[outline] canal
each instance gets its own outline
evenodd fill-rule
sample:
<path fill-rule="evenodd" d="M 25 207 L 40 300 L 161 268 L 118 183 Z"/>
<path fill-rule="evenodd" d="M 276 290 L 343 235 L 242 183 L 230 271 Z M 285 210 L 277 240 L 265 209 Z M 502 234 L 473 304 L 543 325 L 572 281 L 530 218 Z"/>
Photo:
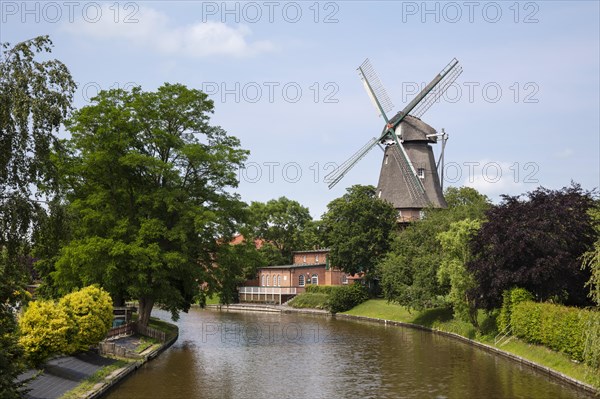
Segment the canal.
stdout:
<path fill-rule="evenodd" d="M 112 391 L 106 398 L 113 399 L 152 398 L 376 398 L 582 398 L 582 393 L 555 381 L 532 369 L 452 339 L 417 330 L 365 322 L 299 314 L 224 312 L 209 310 L 191 309 L 188 314 L 182 314 L 179 321 L 180 337 L 175 344 L 156 359 L 146 364 Z M 155 311 L 156 316 L 168 320 L 167 312 Z"/>

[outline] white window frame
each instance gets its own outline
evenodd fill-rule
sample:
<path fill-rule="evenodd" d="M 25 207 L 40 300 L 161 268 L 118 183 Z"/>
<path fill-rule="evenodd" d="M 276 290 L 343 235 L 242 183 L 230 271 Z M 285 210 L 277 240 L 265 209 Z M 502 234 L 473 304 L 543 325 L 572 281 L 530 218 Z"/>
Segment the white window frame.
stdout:
<path fill-rule="evenodd" d="M 267 275 L 266 278 L 266 286 L 270 286 L 270 275 Z"/>
<path fill-rule="evenodd" d="M 311 279 L 311 284 L 318 285 L 318 274 L 312 274 Z"/>
<path fill-rule="evenodd" d="M 305 285 L 305 278 L 304 274 L 300 274 L 298 277 L 298 286 L 300 287 L 304 287 Z"/>
<path fill-rule="evenodd" d="M 424 179 L 425 177 L 425 169 L 423 168 L 418 168 L 417 171 L 418 176 L 420 179 Z"/>
<path fill-rule="evenodd" d="M 348 280 L 347 275 L 343 274 L 345 275 L 342 275 L 341 279 L 341 283 L 342 285 L 346 285 L 348 284 Z"/>

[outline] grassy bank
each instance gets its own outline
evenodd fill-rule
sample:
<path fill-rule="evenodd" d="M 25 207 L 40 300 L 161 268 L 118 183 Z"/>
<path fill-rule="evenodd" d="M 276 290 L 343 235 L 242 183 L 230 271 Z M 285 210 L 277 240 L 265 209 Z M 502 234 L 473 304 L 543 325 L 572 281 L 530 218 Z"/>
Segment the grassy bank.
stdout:
<path fill-rule="evenodd" d="M 327 309 L 328 299 L 329 301 L 329 295 L 324 293 L 311 293 L 307 292 L 298 295 L 291 300 L 288 305 L 295 308 L 306 308 L 323 309 Z"/>
<path fill-rule="evenodd" d="M 351 315 L 363 316 L 415 324 L 443 331 L 455 333 L 497 348 L 550 368 L 585 383 L 599 387 L 600 380 L 599 371 L 590 368 L 583 364 L 574 362 L 565 355 L 542 346 L 530 344 L 513 337 L 508 343 L 498 345 L 494 344 L 495 328 L 495 318 L 482 312 L 477 317 L 483 333 L 480 333 L 469 323 L 454 319 L 450 309 L 431 309 L 420 312 L 415 311 L 409 312 L 405 307 L 379 299 L 367 301 L 344 313 Z"/>

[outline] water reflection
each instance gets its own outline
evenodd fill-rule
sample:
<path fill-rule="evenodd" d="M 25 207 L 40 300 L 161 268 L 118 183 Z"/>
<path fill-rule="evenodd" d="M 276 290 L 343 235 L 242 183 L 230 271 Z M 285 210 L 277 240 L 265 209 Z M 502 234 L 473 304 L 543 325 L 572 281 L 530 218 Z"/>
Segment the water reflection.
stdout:
<path fill-rule="evenodd" d="M 357 321 L 341 320 L 319 316 L 254 313 L 232 313 L 193 309 L 179 320 L 180 338 L 176 344 L 156 359 L 147 364 L 108 395 L 110 399 L 131 398 L 364 398 L 581 398 L 582 394 L 527 368 L 454 340 L 421 331 Z M 168 319 L 168 314 L 156 310 L 155 315 Z"/>

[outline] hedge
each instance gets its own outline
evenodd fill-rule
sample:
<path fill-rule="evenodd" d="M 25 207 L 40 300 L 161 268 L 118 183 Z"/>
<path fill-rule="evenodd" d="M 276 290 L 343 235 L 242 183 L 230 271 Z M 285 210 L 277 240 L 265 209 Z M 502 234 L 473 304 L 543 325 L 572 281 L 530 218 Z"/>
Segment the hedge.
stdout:
<path fill-rule="evenodd" d="M 562 352 L 579 361 L 585 361 L 589 364 L 597 363 L 597 359 L 593 359 L 588 356 L 584 356 L 586 341 L 598 339 L 589 336 L 593 330 L 588 327 L 598 319 L 598 312 L 547 303 L 538 303 L 530 301 L 526 301 L 517 304 L 512 307 L 511 315 L 512 331 L 514 335 L 531 343 L 542 344 L 554 350 Z"/>

